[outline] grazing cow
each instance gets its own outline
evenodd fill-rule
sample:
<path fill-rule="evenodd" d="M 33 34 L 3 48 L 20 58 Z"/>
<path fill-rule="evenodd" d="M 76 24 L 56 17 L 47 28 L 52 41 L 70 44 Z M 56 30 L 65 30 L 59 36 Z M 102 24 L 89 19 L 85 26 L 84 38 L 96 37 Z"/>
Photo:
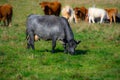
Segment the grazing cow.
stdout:
<path fill-rule="evenodd" d="M 66 6 L 62 9 L 61 14 L 63 17 L 64 17 L 70 22 L 74 21 L 74 13 L 73 9 L 69 6 Z"/>
<path fill-rule="evenodd" d="M 74 8 L 75 16 L 75 22 L 78 23 L 80 19 L 83 20 L 85 20 L 88 13 L 88 11 L 84 6 L 82 7 L 76 7 Z"/>
<path fill-rule="evenodd" d="M 53 2 L 43 2 L 39 3 L 39 4 L 43 10 L 45 15 L 54 15 L 59 16 L 60 15 L 61 7 L 61 3 L 60 3 L 57 1 Z"/>
<path fill-rule="evenodd" d="M 52 51 L 53 53 L 56 46 L 56 42 L 57 40 L 61 40 L 62 41 L 64 46 L 64 51 L 66 52 L 70 52 L 68 53 L 74 54 L 75 50 L 75 49 L 77 45 L 80 41 L 76 41 L 74 40 L 74 36 L 69 24 L 67 20 L 68 19 L 62 18 L 64 17 L 59 17 L 52 15 L 43 15 L 45 16 L 37 15 L 30 15 L 27 20 L 26 31 L 26 37 L 28 38 L 27 41 L 28 41 L 27 43 L 27 47 L 29 50 L 30 46 L 34 51 L 35 47 L 34 49 L 34 43 L 35 39 L 34 41 L 35 36 L 39 37 L 39 39 L 50 40 L 52 40 Z"/>
<path fill-rule="evenodd" d="M 116 8 L 107 8 L 105 9 L 108 15 L 108 19 L 110 20 L 110 25 L 112 22 L 113 20 L 115 24 L 116 21 L 116 18 L 118 13 L 118 9 Z"/>
<path fill-rule="evenodd" d="M 12 16 L 13 11 L 12 10 L 12 6 L 9 4 L 3 4 L 5 5 L 1 5 L 0 8 L 0 21 L 3 21 L 4 22 L 4 26 L 11 26 Z"/>
<path fill-rule="evenodd" d="M 92 7 L 94 8 L 89 8 L 88 11 L 89 23 L 91 23 L 91 19 L 94 24 L 95 22 L 95 18 L 100 18 L 100 23 L 102 23 L 104 18 L 107 17 L 107 14 L 105 10 L 104 9 L 96 8 Z"/>

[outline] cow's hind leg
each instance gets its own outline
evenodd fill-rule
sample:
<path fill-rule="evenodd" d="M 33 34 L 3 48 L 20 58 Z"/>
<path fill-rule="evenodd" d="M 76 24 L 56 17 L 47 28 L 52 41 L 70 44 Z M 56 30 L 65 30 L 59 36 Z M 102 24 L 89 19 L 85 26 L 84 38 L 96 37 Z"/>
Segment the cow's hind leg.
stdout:
<path fill-rule="evenodd" d="M 28 34 L 28 31 L 26 29 L 26 35 L 27 45 L 27 49 L 31 48 L 30 47 L 30 38 Z"/>
<path fill-rule="evenodd" d="M 31 48 L 30 47 L 30 39 L 28 35 L 27 37 L 27 49 Z"/>
<path fill-rule="evenodd" d="M 10 23 L 9 19 L 9 15 L 7 13 L 6 20 L 6 26 L 9 26 L 9 21 Z"/>
<path fill-rule="evenodd" d="M 67 44 L 66 40 L 63 41 L 64 53 L 67 53 L 68 52 L 66 48 L 66 42 Z"/>
<path fill-rule="evenodd" d="M 34 46 L 34 34 L 32 32 L 27 35 L 29 35 L 28 38 L 29 36 L 28 40 L 27 47 L 29 50 L 30 46 L 33 50 L 35 49 Z"/>
<path fill-rule="evenodd" d="M 115 24 L 116 22 L 116 15 L 113 15 L 113 18 Z"/>
<path fill-rule="evenodd" d="M 7 21 L 7 26 L 11 26 L 12 17 L 10 16 L 8 16 Z"/>
<path fill-rule="evenodd" d="M 56 52 L 55 51 L 56 43 L 56 38 L 53 38 L 52 41 L 52 53 Z"/>

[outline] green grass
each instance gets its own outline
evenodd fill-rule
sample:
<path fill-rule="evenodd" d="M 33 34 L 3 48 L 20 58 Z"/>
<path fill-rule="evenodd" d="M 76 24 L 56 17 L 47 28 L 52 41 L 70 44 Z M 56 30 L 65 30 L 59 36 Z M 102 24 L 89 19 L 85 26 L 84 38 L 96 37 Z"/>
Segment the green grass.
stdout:
<path fill-rule="evenodd" d="M 44 0 L 18 0 L 20 1 L 12 0 L 1 0 L 1 4 L 8 2 L 9 3 L 13 5 L 13 8 L 14 12 L 12 26 L 10 27 L 6 27 L 0 26 L 0 80 L 119 80 L 120 78 L 120 24 L 116 23 L 117 24 L 106 24 L 108 23 L 100 24 L 89 24 L 85 22 L 81 22 L 77 24 L 72 23 L 70 24 L 74 33 L 75 39 L 80 40 L 82 41 L 80 45 L 77 46 L 76 51 L 77 55 L 64 54 L 63 51 L 63 47 L 62 45 L 58 40 L 56 48 L 56 53 L 54 54 L 51 53 L 51 41 L 46 41 L 42 40 L 35 43 L 35 51 L 26 49 L 25 30 L 25 24 L 27 16 L 32 13 L 38 14 L 42 14 L 43 16 L 43 13 L 41 9 L 38 4 L 39 2 Z M 103 0 L 94 1 L 96 2 L 94 2 L 97 6 L 102 8 L 107 7 L 117 7 L 120 12 L 120 1 L 118 0 L 113 1 L 111 0 L 104 0 L 104 3 L 102 3 Z M 91 0 L 84 1 L 84 0 L 79 1 L 75 0 L 73 4 L 73 0 L 62 0 L 60 1 L 63 5 L 71 5 L 72 7 L 85 5 L 87 8 L 91 6 L 92 6 L 93 2 L 91 2 Z"/>

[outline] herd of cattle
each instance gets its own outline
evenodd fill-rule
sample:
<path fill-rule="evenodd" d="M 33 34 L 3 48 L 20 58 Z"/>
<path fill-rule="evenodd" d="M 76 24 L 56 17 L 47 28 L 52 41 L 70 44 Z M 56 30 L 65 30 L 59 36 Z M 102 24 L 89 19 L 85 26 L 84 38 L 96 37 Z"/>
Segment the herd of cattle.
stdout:
<path fill-rule="evenodd" d="M 72 21 L 76 23 L 80 22 L 81 20 L 84 21 L 91 23 L 91 22 L 94 23 L 99 20 L 101 24 L 103 22 L 108 22 L 110 23 L 115 22 L 113 23 L 118 22 L 120 22 L 120 14 L 118 14 L 118 9 L 116 8 L 108 8 L 102 9 L 94 7 L 88 8 L 88 9 L 83 6 L 81 7 L 77 7 L 73 8 L 69 6 L 64 6 L 66 7 L 60 8 L 62 7 L 61 3 L 57 1 L 53 2 L 47 2 L 43 1 L 45 2 L 40 2 L 39 4 L 44 12 L 45 15 L 51 15 L 60 16 L 60 12 L 61 14 L 61 16 L 65 17 L 69 22 L 73 22 Z M 13 10 L 11 5 L 9 4 L 4 4 L 0 6 L 0 22 L 3 21 L 5 27 L 6 26 L 10 26 L 11 24 Z"/>
<path fill-rule="evenodd" d="M 57 1 L 53 2 L 40 2 L 39 4 L 44 12 L 45 15 L 38 15 L 32 14 L 27 17 L 26 30 L 27 47 L 28 49 L 30 48 L 35 49 L 34 44 L 35 41 L 39 39 L 39 40 L 41 39 L 48 40 L 52 40 L 52 51 L 53 53 L 56 46 L 56 42 L 57 40 L 61 40 L 63 43 L 64 48 L 64 52 L 68 52 L 72 54 L 76 53 L 75 52 L 75 50 L 76 46 L 82 41 L 77 41 L 74 39 L 74 35 L 70 26 L 69 22 L 73 22 L 72 21 L 76 23 L 80 22 L 81 20 L 84 21 L 91 23 L 95 23 L 97 18 L 99 18 L 100 23 L 106 22 L 105 21 L 105 20 L 109 21 L 110 24 L 117 21 L 117 19 L 120 19 L 120 18 L 118 15 L 118 9 L 116 8 L 110 8 L 102 9 L 93 7 L 89 8 L 88 9 L 83 6 L 81 7 L 77 7 L 73 8 L 69 6 L 66 6 L 61 9 L 62 6 L 60 2 Z M 13 9 L 11 5 L 9 4 L 5 4 L 0 6 L 0 21 L 3 21 L 5 27 L 6 26 L 10 26 L 11 24 L 13 12 Z M 60 12 L 62 17 L 58 17 L 60 16 Z"/>
<path fill-rule="evenodd" d="M 67 19 L 68 19 L 69 22 L 74 21 L 76 23 L 80 22 L 80 20 L 82 20 L 90 23 L 92 23 L 90 22 L 95 23 L 96 18 L 97 19 L 100 19 L 100 23 L 107 21 L 108 22 L 111 24 L 113 21 L 114 23 L 117 22 L 119 20 L 120 22 L 120 15 L 118 15 L 118 9 L 116 8 L 108 8 L 102 9 L 94 7 L 92 7 L 88 8 L 88 9 L 83 6 L 81 7 L 77 7 L 73 8 L 69 6 L 66 6 L 61 9 L 61 3 L 57 1 L 53 2 L 43 2 L 39 3 L 39 4 L 43 10 L 45 15 L 54 15 L 59 16 L 61 11 L 61 15 Z"/>

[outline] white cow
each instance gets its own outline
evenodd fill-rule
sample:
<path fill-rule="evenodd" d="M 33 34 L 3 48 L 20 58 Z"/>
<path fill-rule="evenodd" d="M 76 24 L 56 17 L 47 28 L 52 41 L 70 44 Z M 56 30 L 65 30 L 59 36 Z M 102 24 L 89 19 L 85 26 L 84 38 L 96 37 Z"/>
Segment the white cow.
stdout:
<path fill-rule="evenodd" d="M 107 14 L 105 10 L 103 9 L 92 7 L 93 8 L 89 8 L 88 11 L 89 23 L 91 23 L 91 20 L 94 24 L 95 22 L 95 18 L 100 18 L 100 23 L 102 23 L 104 18 L 107 17 Z"/>

